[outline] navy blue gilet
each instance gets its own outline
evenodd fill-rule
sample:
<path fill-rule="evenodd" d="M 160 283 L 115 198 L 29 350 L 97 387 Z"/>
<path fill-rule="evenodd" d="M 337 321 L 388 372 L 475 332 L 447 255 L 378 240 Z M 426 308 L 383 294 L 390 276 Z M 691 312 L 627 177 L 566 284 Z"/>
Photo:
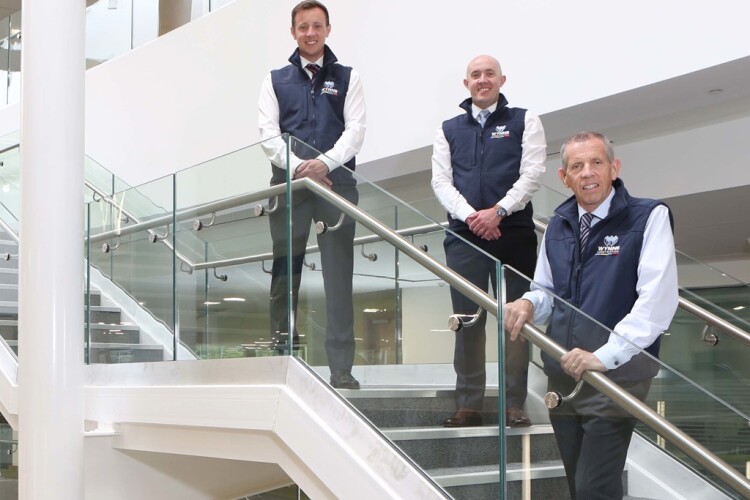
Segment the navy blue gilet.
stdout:
<path fill-rule="evenodd" d="M 555 294 L 612 330 L 629 313 L 637 299 L 638 266 L 643 243 L 646 224 L 653 209 L 664 203 L 655 200 L 631 197 L 619 178 L 612 183 L 615 190 L 608 215 L 591 228 L 586 247 L 580 253 L 578 207 L 574 196 L 568 199 L 555 210 L 555 216 L 550 220 L 545 236 L 546 255 L 549 260 Z M 569 350 L 576 347 L 593 352 L 609 341 L 608 331 L 557 300 L 547 330 L 547 335 L 557 343 Z M 638 354 L 621 366 L 607 372 L 608 377 L 617 382 L 644 380 L 656 375 L 659 365 L 642 354 Z M 560 363 L 543 353 L 545 372 L 549 375 L 562 374 Z M 658 337 L 645 351 L 658 358 L 660 341 Z"/>
<path fill-rule="evenodd" d="M 299 143 L 293 142 L 292 150 L 294 154 L 303 160 L 317 158 L 318 151 L 324 153 L 332 148 L 345 130 L 344 107 L 350 80 L 351 68 L 338 64 L 336 57 L 327 45 L 324 48 L 324 62 L 313 83 L 302 66 L 298 48 L 289 59 L 291 64 L 271 72 L 272 83 L 279 105 L 279 124 L 282 133 L 287 133 L 313 147 L 315 151 Z M 331 171 L 329 177 L 335 185 L 357 184 L 348 169 L 339 167 Z M 271 184 L 285 183 L 286 175 L 284 169 L 273 166 Z M 355 159 L 353 158 L 344 165 L 353 171 L 355 168 Z"/>
<path fill-rule="evenodd" d="M 507 107 L 508 101 L 501 93 L 496 110 L 489 115 L 483 128 L 472 115 L 472 101 L 470 97 L 459 105 L 466 112 L 442 123 L 442 129 L 450 148 L 451 161 L 454 185 L 459 192 L 475 210 L 485 209 L 497 204 L 506 194 L 520 177 L 520 166 L 522 154 L 522 141 L 525 128 L 526 109 Z M 513 213 L 501 221 L 501 227 L 526 227 L 534 230 L 532 217 L 533 209 L 529 202 L 524 209 Z M 450 227 L 454 230 L 468 230 L 468 226 L 462 221 L 453 218 L 448 214 Z"/>

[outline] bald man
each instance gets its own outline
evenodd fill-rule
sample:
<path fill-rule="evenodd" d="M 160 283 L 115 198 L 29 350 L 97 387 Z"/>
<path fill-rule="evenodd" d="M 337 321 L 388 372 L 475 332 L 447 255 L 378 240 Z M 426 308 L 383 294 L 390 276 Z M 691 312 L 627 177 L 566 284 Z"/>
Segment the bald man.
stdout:
<path fill-rule="evenodd" d="M 459 105 L 464 112 L 442 123 L 435 137 L 432 160 L 432 187 L 441 204 L 447 211 L 451 231 L 444 241 L 447 264 L 471 282 L 486 291 L 490 282 L 496 291 L 496 262 L 466 244 L 464 240 L 527 276 L 532 276 L 535 268 L 537 239 L 534 228 L 530 199 L 540 186 L 540 178 L 545 171 L 546 145 L 543 127 L 538 117 L 522 108 L 509 107 L 507 99 L 500 91 L 506 80 L 499 63 L 493 56 L 480 55 L 469 62 L 463 83 L 471 95 Z M 482 412 L 486 381 L 485 363 L 486 315 L 482 314 L 477 322 L 456 332 L 454 363 L 456 374 L 456 413 L 443 421 L 445 427 L 479 426 L 483 424 Z M 525 343 L 507 341 L 504 365 L 506 385 L 506 425 L 513 427 L 529 426 L 530 422 L 523 409 L 527 393 L 528 347 Z M 479 306 L 451 287 L 453 312 L 460 315 L 476 315 Z M 519 298 L 528 288 L 528 283 L 508 274 L 506 279 L 507 301 Z"/>

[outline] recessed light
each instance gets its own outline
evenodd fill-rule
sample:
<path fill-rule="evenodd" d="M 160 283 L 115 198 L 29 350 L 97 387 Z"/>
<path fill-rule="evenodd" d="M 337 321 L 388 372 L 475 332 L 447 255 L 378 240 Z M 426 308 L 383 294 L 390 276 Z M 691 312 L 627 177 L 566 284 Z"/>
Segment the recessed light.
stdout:
<path fill-rule="evenodd" d="M 223 300 L 227 302 L 245 302 L 246 299 L 241 297 L 227 297 L 223 299 Z"/>

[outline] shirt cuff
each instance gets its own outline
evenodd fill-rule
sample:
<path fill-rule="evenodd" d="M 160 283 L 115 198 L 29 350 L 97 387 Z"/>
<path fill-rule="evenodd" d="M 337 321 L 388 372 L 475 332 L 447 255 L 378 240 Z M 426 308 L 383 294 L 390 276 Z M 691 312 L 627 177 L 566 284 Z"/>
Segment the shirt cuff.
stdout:
<path fill-rule="evenodd" d="M 628 360 L 620 348 L 614 342 L 608 342 L 593 353 L 609 371 L 620 367 Z"/>
<path fill-rule="evenodd" d="M 471 215 L 477 211 L 472 208 L 473 207 L 467 206 L 466 207 L 462 207 L 457 210 L 456 214 L 455 214 L 458 219 L 464 222 L 465 222 L 467 218 Z"/>
<path fill-rule="evenodd" d="M 329 172 L 333 171 L 336 168 L 340 166 L 340 163 L 330 158 L 325 155 L 322 154 L 316 158 L 321 161 L 327 165 Z"/>
<path fill-rule="evenodd" d="M 546 324 L 550 314 L 551 314 L 552 301 L 546 300 L 547 296 L 546 292 L 539 290 L 532 290 L 523 294 L 522 299 L 528 300 L 533 305 L 533 312 L 532 323 L 537 324 Z"/>

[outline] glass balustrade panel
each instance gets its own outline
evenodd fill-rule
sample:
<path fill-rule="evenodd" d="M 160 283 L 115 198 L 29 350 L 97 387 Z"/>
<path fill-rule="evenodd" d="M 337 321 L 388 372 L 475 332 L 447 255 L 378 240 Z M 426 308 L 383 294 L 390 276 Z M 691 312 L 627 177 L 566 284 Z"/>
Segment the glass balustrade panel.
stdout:
<path fill-rule="evenodd" d="M 478 312 L 478 305 L 456 292 L 463 304 L 459 317 L 453 318 L 451 291 L 439 269 L 446 264 L 445 243 L 461 248 L 463 260 L 485 266 L 487 286 L 496 273 L 495 261 L 441 226 L 433 219 L 357 174 L 339 167 L 327 175 L 335 184 L 329 189 L 344 199 L 341 206 L 327 198 L 328 183 L 312 183 L 310 187 L 294 183 L 291 198 L 291 226 L 293 277 L 300 279 L 297 305 L 292 309 L 298 342 L 292 342 L 292 353 L 304 358 L 322 378 L 341 391 L 367 418 L 450 493 L 453 487 L 449 471 L 461 469 L 461 475 L 468 473 L 459 453 L 430 454 L 431 438 L 420 437 L 433 432 L 448 448 L 459 433 L 454 429 L 442 428 L 443 421 L 455 414 L 458 404 L 455 391 L 454 346 L 457 336 L 470 335 L 477 340 L 471 347 L 479 372 L 487 371 L 486 387 L 472 386 L 472 403 L 483 416 L 482 440 L 494 443 L 489 465 L 497 477 L 497 322 Z M 291 137 L 290 150 L 301 160 L 319 158 L 321 153 Z M 405 245 L 400 249 L 379 234 L 382 230 L 398 232 L 394 238 Z M 466 329 L 457 333 L 450 326 L 457 328 L 459 321 Z M 443 210 L 434 206 L 434 212 L 444 218 Z"/>
<path fill-rule="evenodd" d="M 747 284 L 725 272 L 690 256 L 678 251 L 677 260 L 681 292 L 683 298 L 702 308 L 746 332 L 750 332 L 750 285 Z"/>
<path fill-rule="evenodd" d="M 10 16 L 9 21 L 10 31 L 7 44 L 8 50 L 7 98 L 7 103 L 10 104 L 20 102 L 21 82 L 21 62 L 22 40 L 21 32 L 22 26 L 22 13 L 19 11 Z"/>
<path fill-rule="evenodd" d="M 0 19 L 0 105 L 8 104 L 8 88 L 7 84 L 10 73 L 10 64 L 11 48 L 13 41 L 11 37 L 10 24 L 10 16 Z"/>
<path fill-rule="evenodd" d="M 108 170 L 103 166 L 87 155 L 84 160 L 85 178 L 86 187 L 84 190 L 84 198 L 85 202 L 93 201 L 96 197 L 105 197 L 128 190 L 132 187 Z"/>
<path fill-rule="evenodd" d="M 86 60 L 87 68 L 91 68 L 125 53 L 132 49 L 133 23 L 133 0 L 120 0 L 116 2 L 97 1 L 86 7 Z"/>
<path fill-rule="evenodd" d="M 0 204 L 18 220 L 20 217 L 20 148 L 14 146 L 18 145 L 17 138 L 17 134 L 11 134 L 0 139 L 0 150 L 4 150 L 0 155 Z M 6 221 L 9 225 L 12 221 Z M 18 231 L 18 226 L 14 230 Z"/>
<path fill-rule="evenodd" d="M 559 363 L 534 346 L 529 372 L 529 392 L 527 400 L 527 411 L 534 425 L 527 430 L 508 428 L 506 438 L 508 492 L 529 493 L 532 498 L 557 498 L 566 488 L 565 475 L 560 456 L 560 446 L 566 446 L 555 437 L 552 425 L 560 429 L 560 439 L 565 439 L 574 433 L 570 420 L 582 416 L 599 416 L 624 423 L 630 418 L 627 412 L 585 382 L 576 395 L 576 380 L 561 371 Z M 608 376 L 658 414 L 744 475 L 750 442 L 750 434 L 746 432 L 750 423 L 747 413 L 727 402 L 700 379 L 692 379 L 678 367 L 670 365 L 669 360 L 685 355 L 679 336 L 671 329 L 660 337 L 659 360 L 642 350 L 622 367 L 620 373 L 608 372 Z M 630 445 L 623 481 L 626 495 L 634 497 L 653 497 L 659 487 L 650 470 L 665 474 L 686 474 L 700 483 L 705 479 L 734 498 L 739 496 L 729 490 L 726 484 L 689 456 L 643 423 L 638 423 Z M 553 339 L 575 339 L 576 335 L 585 335 L 586 339 L 596 336 L 608 339 L 612 331 L 553 295 L 547 294 L 554 310 L 566 315 L 566 320 L 553 329 L 544 322 L 534 325 Z M 504 267 L 504 283 L 527 279 L 511 268 Z M 548 393 L 556 395 L 550 401 L 559 405 L 552 408 L 545 407 L 545 397 Z M 627 369 L 643 375 L 641 382 L 635 376 L 621 373 Z"/>
<path fill-rule="evenodd" d="M 19 263 L 18 258 L 18 235 L 20 228 L 18 216 L 20 209 L 19 187 L 20 181 L 20 162 L 19 149 L 15 146 L 18 134 L 11 134 L 0 139 L 0 150 L 4 150 L 0 155 L 0 336 L 12 351 L 17 354 L 18 344 L 18 276 Z"/>
<path fill-rule="evenodd" d="M 270 163 L 259 144 L 225 155 L 176 174 L 178 223 L 176 236 L 178 259 L 178 272 L 176 277 L 180 343 L 198 358 L 256 357 L 275 355 L 269 331 L 269 304 L 270 274 L 273 258 L 268 215 L 278 216 L 285 211 L 275 196 L 268 196 Z"/>
<path fill-rule="evenodd" d="M 174 358 L 175 296 L 174 275 L 177 262 L 174 253 L 174 177 L 168 176 L 105 198 L 99 198 L 89 203 L 89 237 L 87 241 L 91 283 L 102 295 L 102 314 L 96 314 L 98 308 L 92 307 L 89 332 L 90 363 L 103 363 L 157 361 Z M 121 313 L 108 314 L 105 310 L 117 306 Z"/>

